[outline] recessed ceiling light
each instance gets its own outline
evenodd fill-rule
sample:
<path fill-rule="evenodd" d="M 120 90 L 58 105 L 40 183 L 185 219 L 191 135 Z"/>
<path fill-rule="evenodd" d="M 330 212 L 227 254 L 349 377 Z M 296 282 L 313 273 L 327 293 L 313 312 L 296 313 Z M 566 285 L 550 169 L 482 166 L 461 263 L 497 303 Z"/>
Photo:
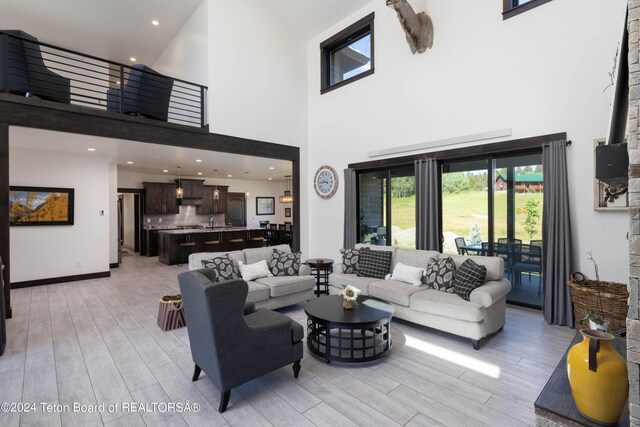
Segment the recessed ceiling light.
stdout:
<path fill-rule="evenodd" d="M 87 148 L 87 151 L 94 152 L 97 150 L 94 148 Z"/>
<path fill-rule="evenodd" d="M 130 61 L 135 62 L 136 62 L 136 58 L 134 57 L 130 57 Z"/>
<path fill-rule="evenodd" d="M 233 176 L 230 174 L 228 174 L 227 177 L 230 178 Z"/>
<path fill-rule="evenodd" d="M 202 163 L 202 160 L 200 159 L 196 159 L 197 164 L 198 163 Z"/>
<path fill-rule="evenodd" d="M 269 177 L 268 180 L 271 181 L 272 179 L 273 178 Z"/>
<path fill-rule="evenodd" d="M 163 171 L 164 173 L 168 173 L 168 170 L 164 169 Z"/>
<path fill-rule="evenodd" d="M 202 172 L 198 172 L 197 175 L 203 175 L 203 173 Z"/>
<path fill-rule="evenodd" d="M 132 161 L 127 161 L 127 164 L 131 164 L 130 165 L 135 163 Z"/>
<path fill-rule="evenodd" d="M 271 166 L 272 167 L 269 167 L 270 170 L 274 170 L 275 168 Z"/>
<path fill-rule="evenodd" d="M 151 21 L 154 26 L 158 26 L 159 24 L 160 23 L 156 20 L 153 20 Z"/>

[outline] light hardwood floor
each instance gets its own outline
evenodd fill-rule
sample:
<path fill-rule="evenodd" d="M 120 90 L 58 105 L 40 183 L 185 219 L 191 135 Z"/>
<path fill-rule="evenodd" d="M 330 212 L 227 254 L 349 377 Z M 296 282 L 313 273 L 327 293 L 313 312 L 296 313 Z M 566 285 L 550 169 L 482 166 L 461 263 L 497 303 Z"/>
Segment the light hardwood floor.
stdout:
<path fill-rule="evenodd" d="M 157 300 L 161 294 L 178 292 L 177 274 L 187 268 L 159 264 L 157 258 L 124 257 L 123 267 L 113 270 L 110 278 L 12 290 L 13 319 L 8 320 L 8 345 L 0 361 L 0 402 L 36 403 L 36 412 L 22 413 L 0 412 L 0 426 L 56 425 L 169 426 L 253 426 L 282 425 L 305 426 L 521 426 L 534 425 L 533 403 L 574 335 L 574 330 L 547 325 L 539 312 L 511 307 L 507 308 L 507 323 L 502 332 L 484 341 L 480 351 L 474 351 L 468 340 L 400 321 L 393 323 L 394 346 L 388 358 L 356 366 L 336 363 L 326 364 L 305 352 L 299 379 L 294 379 L 291 367 L 284 368 L 233 390 L 227 412 L 217 413 L 220 392 L 204 374 L 196 383 L 190 380 L 193 367 L 186 328 L 164 333 L 156 326 Z M 200 410 L 196 412 L 45 412 L 40 403 L 45 402 L 63 405 L 86 404 L 136 402 L 187 402 L 198 402 Z M 304 325 L 306 319 L 301 305 L 279 310 Z"/>

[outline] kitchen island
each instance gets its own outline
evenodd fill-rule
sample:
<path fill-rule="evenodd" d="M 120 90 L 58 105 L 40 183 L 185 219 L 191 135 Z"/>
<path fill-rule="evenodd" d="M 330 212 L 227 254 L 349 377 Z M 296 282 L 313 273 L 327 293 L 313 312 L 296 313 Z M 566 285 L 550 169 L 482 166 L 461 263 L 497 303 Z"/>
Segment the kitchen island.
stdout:
<path fill-rule="evenodd" d="M 263 247 L 265 229 L 245 227 L 217 227 L 204 229 L 190 229 L 158 230 L 158 252 L 159 262 L 169 265 L 188 263 L 188 254 L 199 252 L 224 252 L 244 249 L 251 247 Z M 189 244 L 184 246 L 179 244 Z"/>

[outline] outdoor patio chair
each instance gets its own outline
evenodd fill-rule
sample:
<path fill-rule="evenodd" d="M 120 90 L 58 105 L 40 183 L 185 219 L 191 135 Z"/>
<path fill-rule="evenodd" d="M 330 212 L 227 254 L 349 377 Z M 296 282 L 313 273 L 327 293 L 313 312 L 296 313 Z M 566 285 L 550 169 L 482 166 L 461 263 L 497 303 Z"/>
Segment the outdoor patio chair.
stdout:
<path fill-rule="evenodd" d="M 464 237 L 458 237 L 454 239 L 459 256 L 460 255 L 466 255 L 467 253 L 466 249 L 462 249 L 462 247 L 466 246 L 465 240 Z"/>

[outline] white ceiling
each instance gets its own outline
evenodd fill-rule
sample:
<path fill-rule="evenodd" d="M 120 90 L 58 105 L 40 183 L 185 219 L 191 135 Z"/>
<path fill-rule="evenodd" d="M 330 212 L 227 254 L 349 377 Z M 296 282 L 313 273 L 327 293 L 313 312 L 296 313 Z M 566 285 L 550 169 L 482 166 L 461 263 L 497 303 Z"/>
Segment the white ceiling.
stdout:
<path fill-rule="evenodd" d="M 203 0 L 0 0 L 0 29 L 20 29 L 36 37 L 41 41 L 81 52 L 127 64 L 132 62 L 128 59 L 134 55 L 138 63 L 153 64 L 165 48 Z M 372 0 L 254 0 L 268 3 L 269 7 L 308 40 Z M 150 22 L 155 19 L 161 24 L 156 27 Z"/>
<path fill-rule="evenodd" d="M 20 29 L 36 37 L 41 41 L 81 52 L 127 64 L 131 63 L 130 57 L 135 55 L 138 63 L 153 64 L 165 48 L 201 3 L 200 0 L 0 0 L 0 29 Z M 214 177 L 214 169 L 219 169 L 215 177 L 226 178 L 228 174 L 241 179 L 264 179 L 283 180 L 284 175 L 292 174 L 290 162 L 156 145 L 151 150 L 149 144 L 122 141 L 118 142 L 102 142 L 96 153 L 107 154 L 116 160 L 120 169 L 141 172 L 162 173 L 162 169 L 169 169 L 171 173 L 176 173 L 176 165 L 183 165 L 182 174 L 196 176 L 196 172 L 203 172 L 203 177 Z M 275 14 L 279 16 L 304 38 L 308 40 L 373 0 L 252 0 L 266 3 Z M 60 141 L 55 150 L 87 153 L 83 142 L 73 138 Z M 156 27 L 150 22 L 155 19 L 161 24 Z M 201 164 L 194 163 L 196 159 L 204 160 Z M 133 161 L 134 165 L 128 165 L 126 161 Z"/>

